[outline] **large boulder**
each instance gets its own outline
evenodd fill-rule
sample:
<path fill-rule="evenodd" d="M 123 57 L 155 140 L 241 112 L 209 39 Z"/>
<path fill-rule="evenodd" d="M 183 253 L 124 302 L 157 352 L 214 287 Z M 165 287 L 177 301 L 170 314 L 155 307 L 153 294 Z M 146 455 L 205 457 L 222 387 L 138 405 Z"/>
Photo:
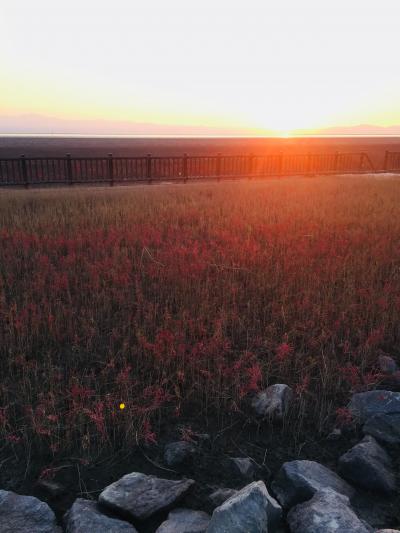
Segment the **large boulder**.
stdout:
<path fill-rule="evenodd" d="M 379 414 L 369 418 L 363 426 L 363 432 L 370 435 L 383 442 L 390 444 L 400 444 L 400 413 L 392 413 L 388 414 Z"/>
<path fill-rule="evenodd" d="M 252 406 L 255 412 L 259 416 L 268 417 L 280 420 L 283 418 L 289 406 L 293 396 L 293 391 L 287 384 L 274 384 L 264 390 L 257 393 L 252 400 Z"/>
<path fill-rule="evenodd" d="M 71 508 L 64 516 L 64 521 L 66 529 L 66 533 L 81 533 L 94 531 L 96 533 L 137 533 L 137 530 L 130 524 L 124 521 L 104 515 L 99 509 L 97 503 L 93 501 L 77 498 Z"/>
<path fill-rule="evenodd" d="M 179 441 L 175 442 L 172 442 L 166 445 L 164 451 L 164 460 L 167 465 L 173 467 L 178 466 L 182 464 L 187 463 L 193 459 L 193 456 L 196 452 L 196 447 L 192 443 L 184 441 Z"/>
<path fill-rule="evenodd" d="M 210 517 L 207 513 L 200 511 L 196 511 L 188 509 L 179 508 L 170 512 L 166 521 L 164 521 L 156 531 L 156 533 L 202 533 L 206 532 L 210 521 Z"/>
<path fill-rule="evenodd" d="M 0 490 L 0 533 L 61 533 L 61 529 L 57 525 L 55 516 L 53 512 L 47 504 L 32 496 L 22 496 L 10 491 Z"/>
<path fill-rule="evenodd" d="M 207 533 L 242 533 L 246 532 L 257 533 L 273 533 L 277 524 L 281 517 L 281 508 L 277 503 L 269 494 L 264 483 L 260 481 L 249 484 L 214 510 Z"/>
<path fill-rule="evenodd" d="M 393 466 L 390 458 L 386 451 L 378 444 L 374 438 L 370 436 L 366 436 L 362 441 L 349 450 L 339 458 L 339 468 L 340 472 L 345 479 L 367 490 L 377 490 L 390 493 L 396 490 L 396 484 L 395 477 L 392 471 Z"/>
<path fill-rule="evenodd" d="M 354 417 L 358 419 L 359 421 L 364 422 L 374 415 L 385 414 L 400 413 L 400 392 L 396 392 L 383 390 L 375 390 L 366 392 L 354 394 L 351 399 L 348 408 Z"/>
<path fill-rule="evenodd" d="M 287 517 L 291 533 L 370 533 L 372 530 L 369 526 L 360 520 L 352 509 L 348 498 L 331 490 L 324 489 L 315 493 L 311 500 L 293 507 L 289 512 Z"/>
<path fill-rule="evenodd" d="M 355 491 L 349 484 L 330 469 L 314 461 L 302 460 L 296 460 L 283 464 L 272 484 L 272 489 L 280 504 L 284 507 L 289 508 L 296 504 L 301 503 L 311 498 L 317 492 L 323 489 L 331 489 L 350 498 L 354 495 Z"/>
<path fill-rule="evenodd" d="M 151 476 L 136 472 L 126 475 L 103 490 L 99 497 L 99 503 L 108 508 L 115 511 L 123 516 L 126 516 L 143 521 L 155 513 L 163 510 L 167 510 L 180 500 L 188 491 L 194 483 L 192 479 L 174 480 L 162 479 L 155 476 Z"/>

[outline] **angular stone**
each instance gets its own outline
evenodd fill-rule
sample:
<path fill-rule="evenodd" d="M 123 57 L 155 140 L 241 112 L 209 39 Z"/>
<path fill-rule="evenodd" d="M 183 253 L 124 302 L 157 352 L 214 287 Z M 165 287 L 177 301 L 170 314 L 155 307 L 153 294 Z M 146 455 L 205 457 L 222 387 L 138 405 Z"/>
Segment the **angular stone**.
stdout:
<path fill-rule="evenodd" d="M 167 465 L 172 467 L 180 465 L 187 462 L 192 458 L 196 451 L 196 447 L 192 443 L 184 441 L 179 441 L 175 442 L 172 442 L 166 445 L 164 451 L 164 460 Z"/>
<path fill-rule="evenodd" d="M 294 507 L 289 511 L 287 519 L 292 533 L 370 533 L 372 529 L 360 520 L 351 508 L 349 499 L 345 496 L 337 493 L 333 491 L 324 489 L 315 493 L 312 499 Z"/>
<path fill-rule="evenodd" d="M 367 490 L 376 490 L 386 492 L 392 492 L 396 490 L 396 483 L 394 474 L 392 472 L 392 463 L 390 458 L 386 451 L 378 444 L 374 438 L 370 436 L 366 436 L 363 440 L 341 456 L 338 463 L 340 472 L 345 479 Z"/>
<path fill-rule="evenodd" d="M 392 357 L 383 355 L 380 355 L 378 359 L 379 368 L 382 373 L 389 374 L 393 374 L 398 371 L 398 367 L 395 361 Z"/>
<path fill-rule="evenodd" d="M 278 502 L 270 495 L 267 490 L 267 501 L 268 505 L 267 509 L 268 519 L 268 530 L 269 532 L 273 531 L 281 523 L 282 517 L 282 509 Z M 222 505 L 226 500 L 235 495 L 239 492 L 238 490 L 226 488 L 221 488 L 212 493 L 209 497 L 212 504 L 216 507 Z"/>
<path fill-rule="evenodd" d="M 276 384 L 270 386 L 266 389 L 256 394 L 252 401 L 252 406 L 258 416 L 266 416 L 280 420 L 285 415 L 293 396 L 293 391 L 287 384 Z"/>
<path fill-rule="evenodd" d="M 214 491 L 210 496 L 209 494 L 209 499 L 211 502 L 215 507 L 219 506 L 227 500 L 238 492 L 237 490 L 228 488 L 221 488 Z"/>
<path fill-rule="evenodd" d="M 258 533 L 273 533 L 274 529 L 274 518 L 269 516 L 271 503 L 270 497 L 264 483 L 260 481 L 249 484 L 214 510 L 207 533 L 241 533 L 245 532 Z M 268 526 L 271 520 L 271 527 Z"/>
<path fill-rule="evenodd" d="M 354 394 L 351 399 L 348 408 L 352 414 L 362 422 L 375 415 L 382 414 L 400 413 L 400 393 L 391 391 L 381 390 L 376 390 Z"/>
<path fill-rule="evenodd" d="M 267 508 L 268 522 L 268 529 L 269 533 L 274 532 L 282 522 L 282 508 L 275 498 L 274 498 L 267 492 L 267 496 L 266 496 L 268 504 Z"/>
<path fill-rule="evenodd" d="M 241 477 L 245 480 L 250 481 L 254 480 L 257 470 L 257 465 L 249 458 L 230 458 L 229 461 L 232 467 L 234 475 Z"/>
<path fill-rule="evenodd" d="M 100 510 L 96 502 L 79 498 L 77 498 L 71 508 L 64 516 L 64 521 L 66 529 L 66 533 L 80 533 L 93 531 L 96 533 L 137 533 L 137 530 L 130 524 L 124 521 L 104 515 Z"/>
<path fill-rule="evenodd" d="M 66 490 L 64 486 L 56 482 L 49 480 L 39 480 L 37 484 L 40 489 L 41 489 L 45 492 L 52 498 L 56 498 L 60 496 L 66 492 Z"/>
<path fill-rule="evenodd" d="M 400 444 L 400 413 L 393 413 L 389 414 L 380 414 L 369 418 L 363 426 L 363 432 L 372 436 L 383 442 L 391 444 Z"/>
<path fill-rule="evenodd" d="M 202 533 L 206 532 L 210 521 L 210 515 L 204 512 L 181 508 L 179 508 L 170 512 L 166 521 L 162 523 L 155 533 Z"/>
<path fill-rule="evenodd" d="M 0 529 L 1 533 L 61 533 L 61 529 L 56 525 L 56 518 L 53 512 L 47 504 L 32 496 L 22 496 L 10 491 L 0 490 Z"/>
<path fill-rule="evenodd" d="M 162 479 L 155 476 L 150 476 L 140 473 L 135 472 L 126 475 L 103 490 L 99 497 L 99 503 L 125 516 L 129 516 L 135 519 L 143 520 L 148 518 L 156 512 L 168 509 L 183 497 L 194 483 L 192 479 L 174 480 Z"/>
<path fill-rule="evenodd" d="M 312 498 L 315 493 L 323 489 L 331 489 L 350 498 L 352 497 L 355 492 L 351 486 L 330 469 L 314 461 L 302 460 L 296 460 L 283 464 L 272 484 L 272 489 L 280 504 L 284 507 L 288 508 Z"/>

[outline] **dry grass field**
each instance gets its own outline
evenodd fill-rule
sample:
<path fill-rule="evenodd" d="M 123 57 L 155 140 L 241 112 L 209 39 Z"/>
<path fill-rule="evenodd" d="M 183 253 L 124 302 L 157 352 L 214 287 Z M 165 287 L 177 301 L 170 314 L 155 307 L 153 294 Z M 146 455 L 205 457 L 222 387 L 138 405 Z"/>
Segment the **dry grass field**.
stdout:
<path fill-rule="evenodd" d="M 398 354 L 400 346 L 400 181 L 394 178 L 336 177 L 209 184 L 140 186 L 134 188 L 14 191 L 0 193 L 0 437 L 16 454 L 37 451 L 54 457 L 77 450 L 89 457 L 105 449 L 112 450 L 157 440 L 164 421 L 193 420 L 198 428 L 212 423 L 221 428 L 246 413 L 247 400 L 254 391 L 273 383 L 288 383 L 296 392 L 295 404 L 282 429 L 289 426 L 292 437 L 310 426 L 317 435 L 329 429 L 338 416 L 340 424 L 350 422 L 345 407 L 351 391 L 368 390 L 382 380 L 376 365 L 378 353 Z"/>

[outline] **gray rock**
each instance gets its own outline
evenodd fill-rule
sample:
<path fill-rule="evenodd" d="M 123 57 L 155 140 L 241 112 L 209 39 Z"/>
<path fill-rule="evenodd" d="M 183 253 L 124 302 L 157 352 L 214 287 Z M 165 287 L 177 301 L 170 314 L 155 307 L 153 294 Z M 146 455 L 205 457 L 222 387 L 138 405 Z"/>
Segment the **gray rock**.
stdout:
<path fill-rule="evenodd" d="M 249 484 L 214 510 L 207 533 L 267 533 L 271 533 L 275 530 L 268 528 L 268 523 L 269 495 L 264 483 L 259 481 Z"/>
<path fill-rule="evenodd" d="M 251 481 L 255 478 L 257 471 L 257 466 L 254 461 L 249 458 L 230 458 L 228 463 L 232 466 L 233 474 L 242 478 L 247 481 Z"/>
<path fill-rule="evenodd" d="M 175 442 L 172 442 L 166 445 L 164 451 L 164 460 L 167 465 L 172 467 L 180 465 L 186 463 L 191 460 L 196 452 L 196 447 L 192 443 L 184 441 L 179 441 Z"/>
<path fill-rule="evenodd" d="M 350 506 L 349 499 L 345 496 L 330 490 L 323 490 L 315 493 L 311 500 L 294 507 L 289 511 L 287 519 L 292 533 L 370 533 L 371 529 L 359 519 Z"/>
<path fill-rule="evenodd" d="M 237 490 L 228 488 L 220 488 L 215 491 L 211 494 L 209 495 L 209 499 L 211 502 L 215 507 L 219 506 L 227 500 L 238 492 Z"/>
<path fill-rule="evenodd" d="M 379 530 L 378 530 L 374 533 L 400 533 L 400 530 L 390 529 L 381 529 Z"/>
<path fill-rule="evenodd" d="M 315 493 L 323 489 L 331 489 L 350 498 L 354 495 L 355 491 L 349 484 L 328 468 L 314 461 L 302 460 L 298 460 L 284 463 L 278 473 L 272 485 L 272 489 L 280 504 L 284 507 L 288 508 L 312 498 Z"/>
<path fill-rule="evenodd" d="M 188 509 L 179 508 L 170 512 L 166 521 L 162 523 L 155 533 L 201 533 L 206 532 L 210 521 L 210 517 L 207 513 L 200 511 L 196 511 Z"/>
<path fill-rule="evenodd" d="M 64 516 L 64 521 L 66 529 L 66 533 L 85 533 L 93 531 L 97 533 L 137 533 L 137 530 L 130 524 L 124 521 L 114 518 L 109 517 L 103 514 L 98 507 L 96 502 L 79 498 L 77 498 L 71 508 Z"/>
<path fill-rule="evenodd" d="M 332 441 L 340 439 L 342 435 L 342 430 L 339 428 L 335 428 L 326 436 L 327 440 Z"/>
<path fill-rule="evenodd" d="M 269 533 L 275 532 L 282 521 L 282 508 L 275 498 L 274 498 L 267 492 L 267 496 L 266 496 L 268 504 L 267 505 L 268 525 L 268 529 Z"/>
<path fill-rule="evenodd" d="M 388 374 L 393 374 L 398 371 L 398 367 L 395 361 L 392 357 L 383 355 L 380 355 L 378 359 L 378 363 L 380 371 L 383 373 Z"/>
<path fill-rule="evenodd" d="M 391 414 L 379 414 L 372 417 L 367 420 L 363 427 L 363 432 L 372 436 L 383 442 L 391 444 L 400 444 L 400 413 L 393 413 Z"/>
<path fill-rule="evenodd" d="M 266 416 L 280 420 L 285 414 L 289 406 L 293 396 L 293 391 L 287 384 L 275 384 L 256 394 L 252 401 L 252 406 L 258 416 Z"/>
<path fill-rule="evenodd" d="M 375 415 L 382 414 L 400 413 L 400 393 L 391 391 L 381 390 L 376 390 L 354 394 L 351 399 L 348 408 L 352 414 L 362 422 Z"/>
<path fill-rule="evenodd" d="M 374 438 L 370 436 L 366 436 L 363 440 L 341 456 L 338 463 L 340 472 L 345 479 L 367 490 L 377 490 L 385 492 L 392 492 L 396 490 L 396 483 L 395 478 L 391 470 L 393 466 L 390 458 L 386 451 L 378 444 Z"/>
<path fill-rule="evenodd" d="M 39 488 L 46 492 L 49 496 L 53 498 L 57 498 L 58 497 L 66 492 L 66 490 L 64 486 L 54 481 L 48 480 L 39 480 L 37 484 Z"/>
<path fill-rule="evenodd" d="M 126 475 L 103 490 L 99 497 L 99 503 L 125 516 L 129 516 L 136 519 L 143 520 L 157 512 L 168 509 L 183 497 L 194 483 L 192 479 L 185 479 L 176 481 L 149 476 L 141 473 L 134 472 Z"/>
<path fill-rule="evenodd" d="M 385 528 L 387 524 L 393 524 L 396 519 L 396 509 L 389 503 L 387 498 L 380 496 L 374 491 L 372 491 L 368 494 L 358 492 L 351 500 L 351 506 L 359 518 L 370 526 L 375 529 Z"/>
<path fill-rule="evenodd" d="M 61 533 L 61 529 L 56 525 L 56 518 L 53 512 L 47 504 L 32 496 L 22 496 L 10 491 L 0 490 L 0 529 L 1 533 Z"/>

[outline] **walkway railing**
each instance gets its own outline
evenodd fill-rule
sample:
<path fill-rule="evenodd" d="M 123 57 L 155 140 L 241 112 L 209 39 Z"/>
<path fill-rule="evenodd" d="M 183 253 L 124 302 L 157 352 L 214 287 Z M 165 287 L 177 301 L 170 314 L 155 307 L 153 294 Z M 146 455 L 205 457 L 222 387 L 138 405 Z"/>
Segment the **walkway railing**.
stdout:
<path fill-rule="evenodd" d="M 142 157 L 113 157 L 112 153 L 104 157 L 72 157 L 69 153 L 64 157 L 25 157 L 0 159 L 0 186 L 24 186 L 37 185 L 106 183 L 110 185 L 121 183 L 131 183 L 181 180 L 185 182 L 206 179 L 223 179 L 324 174 L 360 173 L 382 171 L 400 171 L 400 153 L 386 152 L 382 170 L 375 168 L 366 152 L 348 153 L 337 152 L 325 154 L 301 154 L 235 155 L 188 156 L 190 155 L 154 157 L 150 154 Z"/>
<path fill-rule="evenodd" d="M 383 169 L 386 172 L 396 172 L 400 171 L 400 152 L 392 152 L 386 151 L 384 160 Z"/>

